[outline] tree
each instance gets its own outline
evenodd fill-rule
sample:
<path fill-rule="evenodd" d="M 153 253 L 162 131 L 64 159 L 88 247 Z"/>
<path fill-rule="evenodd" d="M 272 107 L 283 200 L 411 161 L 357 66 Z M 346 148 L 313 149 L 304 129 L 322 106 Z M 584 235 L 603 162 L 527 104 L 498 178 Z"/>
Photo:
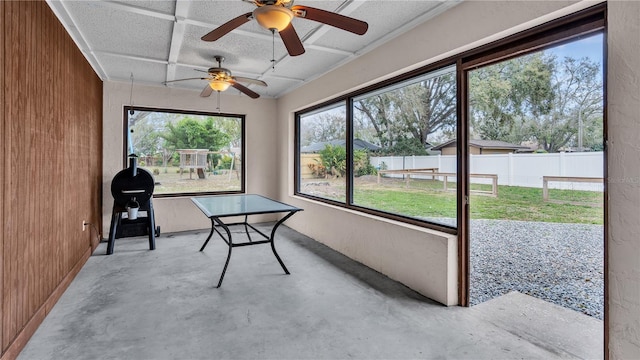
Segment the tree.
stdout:
<path fill-rule="evenodd" d="M 354 120 L 357 125 L 356 134 L 362 138 L 367 139 L 366 133 L 370 132 L 374 133 L 376 142 L 383 148 L 391 149 L 403 143 L 401 147 L 407 149 L 407 144 L 417 144 L 423 151 L 430 135 L 455 129 L 456 121 L 456 85 L 454 76 L 450 73 L 429 78 L 354 102 Z"/>
<path fill-rule="evenodd" d="M 143 111 L 134 111 L 133 114 L 127 111 L 128 121 L 128 152 L 131 153 L 151 155 L 157 151 L 158 141 L 158 137 L 154 135 L 157 128 L 156 122 L 150 119 L 151 112 Z"/>
<path fill-rule="evenodd" d="M 135 126 L 138 122 L 143 120 L 150 116 L 153 112 L 143 111 L 134 111 L 132 115 L 129 111 L 127 114 L 128 114 L 128 124 L 129 128 L 131 128 Z"/>
<path fill-rule="evenodd" d="M 583 139 L 587 139 L 587 147 L 598 148 L 602 146 L 602 127 L 603 87 L 600 74 L 600 64 L 587 58 L 576 59 L 567 57 L 558 62 L 558 68 L 553 74 L 552 85 L 555 96 L 551 109 L 548 113 L 533 117 L 527 122 L 527 128 L 530 138 L 535 139 L 547 152 L 556 152 L 569 144 L 584 148 Z"/>
<path fill-rule="evenodd" d="M 542 51 L 481 68 L 469 73 L 471 134 L 477 137 L 489 140 L 500 140 L 518 143 L 525 140 L 526 134 L 519 130 L 524 119 L 528 117 L 537 117 L 550 111 L 555 95 L 551 80 L 554 72 L 555 60 L 552 56 L 547 56 Z"/>
<path fill-rule="evenodd" d="M 396 139 L 394 143 L 391 147 L 383 148 L 376 152 L 381 156 L 407 156 L 414 155 L 418 156 L 425 155 L 429 155 L 423 143 L 421 143 L 419 139 L 411 137 L 401 137 Z"/>
<path fill-rule="evenodd" d="M 216 151 L 226 146 L 230 143 L 230 136 L 219 129 L 214 122 L 214 119 L 210 117 L 202 121 L 186 116 L 174 124 L 168 123 L 166 132 L 160 135 L 165 141 L 166 147 L 172 150 L 181 149 L 207 149 L 211 151 Z"/>
<path fill-rule="evenodd" d="M 128 141 L 129 153 L 143 154 L 149 156 L 153 156 L 159 153 L 162 157 L 162 162 L 166 172 L 167 163 L 174 153 L 173 151 L 166 148 L 164 139 L 161 134 L 165 132 L 168 124 L 177 120 L 182 115 L 170 113 L 147 111 L 135 111 L 133 115 L 128 113 L 129 132 Z"/>
<path fill-rule="evenodd" d="M 241 147 L 242 135 L 242 129 L 241 122 L 239 118 L 216 117 L 211 119 L 217 124 L 218 129 L 229 136 L 230 147 L 234 147 L 236 148 Z"/>
<path fill-rule="evenodd" d="M 151 156 L 157 153 L 161 149 L 163 141 L 156 129 L 154 122 L 146 121 L 139 121 L 135 127 L 136 128 L 130 128 L 129 138 L 131 147 L 130 152 L 136 153 L 138 155 L 144 155 Z"/>
<path fill-rule="evenodd" d="M 427 143 L 430 134 L 455 127 L 456 121 L 456 87 L 455 80 L 452 74 L 447 74 L 404 87 L 390 94 L 397 111 L 395 115 L 397 121 L 404 125 L 407 136 L 398 136 L 398 139 L 410 137 L 416 139 L 418 143 L 423 145 Z"/>
<path fill-rule="evenodd" d="M 501 140 L 514 143 L 529 141 L 535 142 L 547 152 L 556 152 L 569 145 L 585 148 L 602 148 L 602 124 L 601 120 L 603 95 L 599 63 L 588 58 L 576 59 L 568 57 L 561 60 L 549 53 L 538 52 L 475 70 L 469 74 L 471 135 L 482 139 Z"/>
<path fill-rule="evenodd" d="M 373 128 L 377 142 L 382 148 L 391 146 L 393 136 L 391 128 L 392 118 L 391 112 L 392 104 L 389 96 L 386 92 L 385 94 L 378 94 L 367 98 L 356 101 L 353 106 L 357 111 L 355 116 L 362 127 L 363 128 Z"/>
<path fill-rule="evenodd" d="M 346 116 L 344 112 L 344 107 L 323 112 L 304 118 L 301 130 L 301 146 L 307 146 L 316 143 L 332 141 L 338 139 L 345 139 L 346 135 Z"/>

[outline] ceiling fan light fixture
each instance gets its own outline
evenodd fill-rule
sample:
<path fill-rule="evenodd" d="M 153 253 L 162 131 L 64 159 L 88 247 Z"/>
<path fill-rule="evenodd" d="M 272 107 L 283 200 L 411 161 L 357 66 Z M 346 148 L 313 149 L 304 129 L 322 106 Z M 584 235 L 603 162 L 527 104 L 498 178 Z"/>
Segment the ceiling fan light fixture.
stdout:
<path fill-rule="evenodd" d="M 261 26 L 268 30 L 274 29 L 279 32 L 286 28 L 290 24 L 294 14 L 289 8 L 275 5 L 265 5 L 255 9 L 253 12 L 253 16 Z"/>
<path fill-rule="evenodd" d="M 224 91 L 228 89 L 230 85 L 230 83 L 220 80 L 212 80 L 209 83 L 209 85 L 213 90 L 218 91 Z"/>

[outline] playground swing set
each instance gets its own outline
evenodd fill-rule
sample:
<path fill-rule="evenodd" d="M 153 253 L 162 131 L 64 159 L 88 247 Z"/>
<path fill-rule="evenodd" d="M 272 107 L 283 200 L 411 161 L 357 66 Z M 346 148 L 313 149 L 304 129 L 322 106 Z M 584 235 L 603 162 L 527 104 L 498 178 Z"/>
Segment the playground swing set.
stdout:
<path fill-rule="evenodd" d="M 185 170 L 189 172 L 189 178 L 192 179 L 192 175 L 194 171 L 197 173 L 199 179 L 205 179 L 206 177 L 205 171 L 209 166 L 207 158 L 209 154 L 227 155 L 231 156 L 231 162 L 229 168 L 223 170 L 228 171 L 229 181 L 232 175 L 235 164 L 236 156 L 235 152 L 219 151 L 210 151 L 207 149 L 179 149 L 177 150 L 180 160 L 179 168 L 181 177 Z M 214 174 L 213 167 L 209 167 L 212 169 L 210 175 Z"/>

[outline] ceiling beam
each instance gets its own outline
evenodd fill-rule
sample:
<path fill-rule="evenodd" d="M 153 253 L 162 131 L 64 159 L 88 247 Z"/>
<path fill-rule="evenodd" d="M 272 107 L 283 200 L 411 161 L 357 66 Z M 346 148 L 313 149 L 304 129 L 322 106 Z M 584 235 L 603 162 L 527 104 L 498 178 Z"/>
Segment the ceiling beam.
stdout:
<path fill-rule="evenodd" d="M 73 25 L 76 23 L 66 8 L 63 2 L 48 0 L 46 2 L 55 14 L 61 21 L 60 21 L 76 45 L 83 54 L 99 78 L 104 81 L 108 79 L 106 72 L 97 58 L 93 54 L 93 53 L 80 29 Z"/>
<path fill-rule="evenodd" d="M 304 43 L 312 44 L 326 34 L 326 33 L 334 27 L 327 25 L 320 25 L 315 29 L 308 33 L 304 38 Z M 365 1 L 357 1 L 349 0 L 342 3 L 335 11 L 336 12 L 342 15 L 348 16 L 365 3 Z"/>
<path fill-rule="evenodd" d="M 153 10 L 132 5 L 119 2 L 111 1 L 94 1 L 91 5 L 97 5 L 128 12 L 130 13 L 147 16 L 170 21 L 174 21 L 175 19 L 174 15 L 168 14 Z"/>
<path fill-rule="evenodd" d="M 304 45 L 306 49 L 311 49 L 328 53 L 336 54 L 346 56 L 351 56 L 355 55 L 355 53 L 335 48 L 330 48 L 325 46 L 321 46 L 312 44 L 306 44 Z"/>
<path fill-rule="evenodd" d="M 158 59 L 149 57 L 134 55 L 118 53 L 114 52 L 96 50 L 91 53 L 98 55 L 105 55 L 131 60 L 147 62 L 159 64 L 168 64 L 168 61 L 164 59 Z"/>
<path fill-rule="evenodd" d="M 181 50 L 185 32 L 186 25 L 184 21 L 188 15 L 190 4 L 190 2 L 186 0 L 177 0 L 175 8 L 175 20 L 173 24 L 173 28 L 168 59 L 168 65 L 165 80 L 167 81 L 175 79 L 176 65 Z"/>

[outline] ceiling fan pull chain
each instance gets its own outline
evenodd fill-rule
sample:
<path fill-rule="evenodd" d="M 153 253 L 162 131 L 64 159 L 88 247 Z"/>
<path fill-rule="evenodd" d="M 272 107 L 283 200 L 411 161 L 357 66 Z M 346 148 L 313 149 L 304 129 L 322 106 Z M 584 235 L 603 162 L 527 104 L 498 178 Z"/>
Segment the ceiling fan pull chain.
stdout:
<path fill-rule="evenodd" d="M 216 109 L 218 112 L 219 113 L 221 112 L 220 103 L 220 91 L 217 91 L 217 105 Z"/>
<path fill-rule="evenodd" d="M 275 62 L 276 64 L 275 55 L 275 30 L 273 27 L 271 30 L 270 28 L 272 35 L 272 57 L 271 61 L 272 65 L 272 70 L 275 71 Z"/>
<path fill-rule="evenodd" d="M 130 76 L 131 82 L 130 95 L 130 99 L 129 104 L 132 108 L 133 106 L 132 99 L 133 87 L 134 77 L 132 71 Z M 130 115 L 132 115 L 134 114 L 134 110 L 131 108 L 129 112 L 130 112 Z"/>

